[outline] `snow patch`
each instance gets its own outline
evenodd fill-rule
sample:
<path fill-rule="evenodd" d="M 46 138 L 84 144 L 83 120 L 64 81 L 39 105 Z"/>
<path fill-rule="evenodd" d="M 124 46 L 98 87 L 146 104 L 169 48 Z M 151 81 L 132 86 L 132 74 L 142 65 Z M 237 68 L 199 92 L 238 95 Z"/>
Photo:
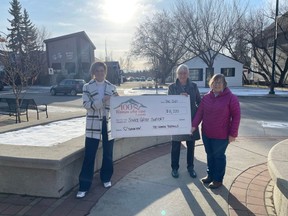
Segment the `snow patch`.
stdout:
<path fill-rule="evenodd" d="M 77 137 L 81 136 L 85 134 L 85 124 L 86 120 L 85 116 L 80 118 L 76 118 L 68 120 L 64 120 L 50 123 L 45 125 L 40 125 L 31 127 L 24 129 L 19 130 L 0 134 L 0 143 L 3 144 L 21 145 L 32 146 L 36 146 L 47 147 L 56 145 L 70 140 Z"/>

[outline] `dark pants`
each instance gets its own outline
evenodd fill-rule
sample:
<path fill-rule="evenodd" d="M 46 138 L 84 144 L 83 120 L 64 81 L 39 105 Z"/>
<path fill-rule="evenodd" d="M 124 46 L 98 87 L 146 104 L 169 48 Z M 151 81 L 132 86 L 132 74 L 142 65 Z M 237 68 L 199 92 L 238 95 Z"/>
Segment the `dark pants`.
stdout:
<path fill-rule="evenodd" d="M 179 168 L 179 161 L 181 146 L 181 142 L 179 141 L 172 141 L 171 158 L 171 168 L 174 169 L 178 170 Z M 195 141 L 186 141 L 187 149 L 187 169 L 189 170 L 194 169 L 194 157 Z"/>
<path fill-rule="evenodd" d="M 101 140 L 92 138 L 86 137 L 85 144 L 85 154 L 84 159 L 79 177 L 79 191 L 88 191 L 92 183 L 94 173 L 94 169 L 95 159 L 99 143 L 99 141 Z M 100 178 L 102 182 L 109 182 L 112 176 L 113 172 L 113 148 L 114 140 L 112 140 L 108 141 L 107 126 L 106 121 L 103 120 L 102 129 L 102 141 L 103 155 L 102 164 L 100 172 Z"/>
<path fill-rule="evenodd" d="M 208 176 L 210 176 L 213 180 L 214 181 L 222 182 L 225 174 L 226 164 L 226 157 L 225 152 L 227 148 L 228 144 L 228 139 L 211 139 L 206 136 L 202 133 L 203 144 L 204 142 L 205 151 L 207 155 L 207 170 Z"/>

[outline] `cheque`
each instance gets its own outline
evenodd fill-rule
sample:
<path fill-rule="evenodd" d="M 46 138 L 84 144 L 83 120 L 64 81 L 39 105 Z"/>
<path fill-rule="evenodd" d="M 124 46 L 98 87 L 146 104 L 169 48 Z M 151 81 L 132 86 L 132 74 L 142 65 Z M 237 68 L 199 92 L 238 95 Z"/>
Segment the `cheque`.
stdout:
<path fill-rule="evenodd" d="M 191 134 L 191 121 L 190 98 L 182 95 L 152 95 L 150 96 L 127 96 L 111 97 L 110 105 L 111 119 L 111 131 L 113 138 L 130 137 L 155 136 L 185 134 Z"/>

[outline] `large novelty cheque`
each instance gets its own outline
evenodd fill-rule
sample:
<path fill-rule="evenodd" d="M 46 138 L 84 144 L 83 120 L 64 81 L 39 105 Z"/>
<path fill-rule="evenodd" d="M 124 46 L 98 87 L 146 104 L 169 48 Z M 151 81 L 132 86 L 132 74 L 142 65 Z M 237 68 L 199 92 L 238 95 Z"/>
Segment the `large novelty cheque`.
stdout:
<path fill-rule="evenodd" d="M 130 137 L 153 136 L 168 135 L 187 134 L 191 134 L 191 121 L 190 100 L 189 96 L 177 95 L 154 96 L 129 96 L 111 97 L 110 106 L 112 129 L 111 133 L 113 138 Z"/>

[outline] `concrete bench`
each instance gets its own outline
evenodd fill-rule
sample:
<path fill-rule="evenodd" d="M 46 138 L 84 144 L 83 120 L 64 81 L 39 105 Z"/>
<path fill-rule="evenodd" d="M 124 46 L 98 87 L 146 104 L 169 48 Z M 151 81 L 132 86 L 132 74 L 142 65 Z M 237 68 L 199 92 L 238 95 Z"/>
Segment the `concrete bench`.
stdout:
<path fill-rule="evenodd" d="M 275 145 L 270 151 L 268 157 L 268 169 L 274 183 L 273 196 L 274 204 L 276 211 L 277 215 L 288 215 L 288 161 L 288 139 L 285 140 Z"/>

